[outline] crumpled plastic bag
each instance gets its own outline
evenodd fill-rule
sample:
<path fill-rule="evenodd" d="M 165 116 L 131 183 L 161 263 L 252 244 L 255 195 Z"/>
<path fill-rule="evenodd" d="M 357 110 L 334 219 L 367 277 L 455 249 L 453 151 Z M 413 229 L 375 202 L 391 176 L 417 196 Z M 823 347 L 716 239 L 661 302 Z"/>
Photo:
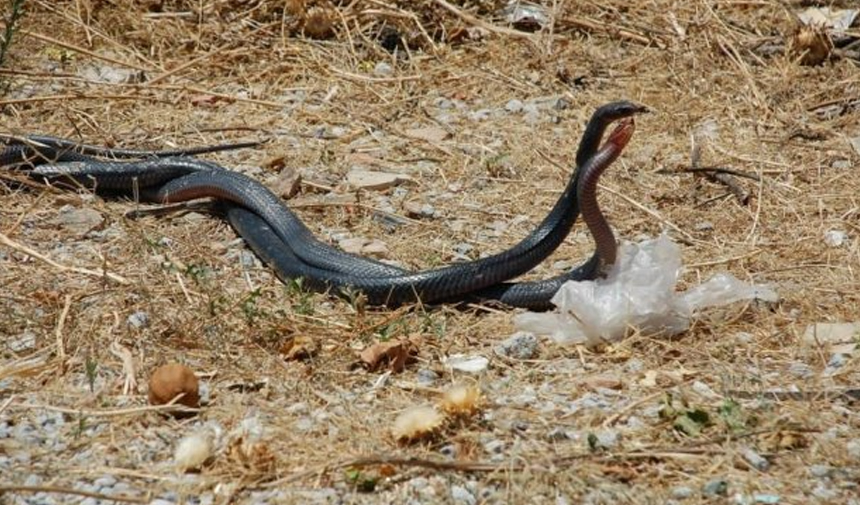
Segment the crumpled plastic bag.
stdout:
<path fill-rule="evenodd" d="M 625 243 L 620 246 L 619 259 L 604 279 L 592 281 L 570 281 L 564 284 L 551 300 L 556 307 L 554 312 L 520 314 L 514 318 L 515 329 L 549 336 L 561 344 L 579 343 L 591 346 L 601 343 L 617 341 L 624 337 L 629 327 L 635 327 L 647 333 L 677 334 L 686 330 L 694 313 L 702 309 L 752 299 L 774 302 L 778 300 L 777 294 L 768 286 L 747 284 L 727 273 L 719 273 L 706 282 L 681 293 L 674 291 L 682 269 L 680 247 L 664 234 L 657 238 L 644 241 L 637 244 Z"/>

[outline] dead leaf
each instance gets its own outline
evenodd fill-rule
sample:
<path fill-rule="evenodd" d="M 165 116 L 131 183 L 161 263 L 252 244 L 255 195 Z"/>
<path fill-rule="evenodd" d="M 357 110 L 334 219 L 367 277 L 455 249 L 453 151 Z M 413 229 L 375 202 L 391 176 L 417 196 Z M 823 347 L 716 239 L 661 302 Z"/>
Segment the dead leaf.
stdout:
<path fill-rule="evenodd" d="M 644 377 L 638 382 L 642 387 L 649 388 L 653 388 L 657 386 L 657 381 L 658 373 L 655 369 L 646 371 Z"/>
<path fill-rule="evenodd" d="M 199 106 L 212 106 L 222 101 L 226 101 L 230 102 L 231 100 L 225 98 L 220 96 L 207 94 L 199 94 L 197 95 L 192 95 L 189 100 L 192 105 Z"/>
<path fill-rule="evenodd" d="M 318 346 L 317 341 L 309 337 L 303 336 L 298 336 L 289 339 L 282 344 L 279 351 L 286 361 L 306 360 L 315 355 L 318 350 Z"/>
<path fill-rule="evenodd" d="M 409 129 L 405 131 L 405 135 L 408 137 L 433 143 L 438 143 L 444 140 L 450 136 L 450 133 L 440 127 L 432 126 L 419 128 Z"/>
<path fill-rule="evenodd" d="M 295 196 L 299 191 L 301 187 L 302 177 L 298 170 L 294 167 L 289 166 L 285 166 L 275 179 L 271 186 L 272 191 L 279 196 L 285 199 L 289 199 Z"/>
<path fill-rule="evenodd" d="M 420 342 L 420 337 L 410 337 L 410 339 L 376 343 L 364 349 L 359 356 L 361 364 L 370 371 L 375 371 L 387 365 L 388 369 L 396 373 L 403 371 L 408 363 L 412 362 L 419 351 Z"/>
<path fill-rule="evenodd" d="M 621 390 L 624 384 L 620 378 L 609 375 L 596 375 L 598 376 L 593 376 L 582 379 L 581 384 L 591 390 L 604 389 L 617 390 Z"/>
<path fill-rule="evenodd" d="M 276 460 L 274 455 L 270 450 L 268 444 L 261 442 L 251 442 L 240 436 L 230 441 L 227 450 L 227 456 L 234 466 L 244 470 L 244 473 L 251 475 L 270 475 L 276 470 Z"/>
<path fill-rule="evenodd" d="M 394 477 L 397 473 L 396 467 L 388 464 L 384 464 L 379 467 L 379 472 L 380 476 L 388 478 L 389 477 Z"/>
<path fill-rule="evenodd" d="M 370 171 L 357 168 L 353 168 L 346 176 L 346 181 L 349 186 L 359 189 L 372 190 L 384 190 L 408 181 L 413 181 L 410 177 L 406 175 L 393 173 Z"/>

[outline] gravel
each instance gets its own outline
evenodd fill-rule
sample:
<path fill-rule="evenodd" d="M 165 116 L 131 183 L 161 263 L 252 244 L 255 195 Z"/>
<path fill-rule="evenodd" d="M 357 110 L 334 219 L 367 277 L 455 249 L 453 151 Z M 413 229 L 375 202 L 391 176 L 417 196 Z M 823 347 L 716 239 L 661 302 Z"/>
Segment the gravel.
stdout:
<path fill-rule="evenodd" d="M 127 321 L 128 326 L 136 329 L 140 329 L 144 328 L 148 326 L 150 321 L 148 313 L 143 311 L 137 311 L 132 314 L 128 316 Z"/>
<path fill-rule="evenodd" d="M 702 493 L 706 497 L 726 496 L 728 493 L 728 487 L 729 485 L 727 480 L 720 478 L 714 479 L 708 482 L 704 485 Z"/>
<path fill-rule="evenodd" d="M 478 502 L 476 498 L 467 488 L 455 485 L 451 487 L 451 497 L 454 502 L 458 504 L 470 505 L 474 505 Z"/>
<path fill-rule="evenodd" d="M 519 332 L 502 342 L 495 347 L 495 352 L 500 355 L 516 359 L 525 360 L 534 358 L 537 354 L 538 348 L 538 340 L 536 336 L 527 332 Z"/>

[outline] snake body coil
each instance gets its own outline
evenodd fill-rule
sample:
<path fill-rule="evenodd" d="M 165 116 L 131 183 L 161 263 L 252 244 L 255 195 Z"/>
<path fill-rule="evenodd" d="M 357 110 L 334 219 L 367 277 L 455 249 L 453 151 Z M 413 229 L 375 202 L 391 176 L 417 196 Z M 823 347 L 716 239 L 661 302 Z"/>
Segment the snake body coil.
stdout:
<path fill-rule="evenodd" d="M 577 153 L 577 169 L 551 211 L 536 229 L 514 247 L 490 257 L 433 270 L 410 272 L 371 259 L 345 253 L 321 241 L 269 190 L 253 179 L 201 160 L 171 157 L 128 162 L 104 161 L 90 157 L 105 152 L 81 149 L 64 151 L 73 162 L 39 166 L 31 172 L 32 176 L 53 179 L 64 176 L 82 184 L 94 184 L 102 191 L 139 192 L 147 200 L 166 203 L 209 197 L 229 202 L 225 211 L 231 223 L 261 258 L 273 267 L 282 279 L 303 277 L 313 289 L 350 288 L 363 292 L 372 304 L 397 305 L 418 300 L 427 303 L 465 299 L 494 299 L 510 305 L 546 309 L 550 298 L 565 280 L 591 278 L 599 274 L 599 264 L 614 261 L 615 240 L 596 203 L 596 178 L 618 157 L 633 133 L 632 116 L 645 109 L 629 102 L 614 102 L 598 109 L 589 122 Z M 568 234 L 580 211 L 598 243 L 598 252 L 588 262 L 568 273 L 545 281 L 518 283 L 504 282 L 528 271 L 557 248 Z M 623 118 L 602 148 L 598 147 L 608 124 Z M 56 143 L 50 145 L 55 151 L 67 147 Z M 113 153 L 139 153 L 119 150 Z"/>

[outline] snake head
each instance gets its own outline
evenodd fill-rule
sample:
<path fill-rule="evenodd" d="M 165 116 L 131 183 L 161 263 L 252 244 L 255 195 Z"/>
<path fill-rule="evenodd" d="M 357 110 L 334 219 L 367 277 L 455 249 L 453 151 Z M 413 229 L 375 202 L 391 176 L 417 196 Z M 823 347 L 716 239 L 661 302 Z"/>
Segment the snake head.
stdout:
<path fill-rule="evenodd" d="M 596 152 L 600 145 L 604 133 L 611 123 L 625 118 L 629 118 L 635 115 L 648 112 L 648 108 L 630 101 L 621 101 L 611 102 L 602 106 L 595 110 L 587 125 L 579 144 L 576 156 L 576 163 L 579 168 Z"/>

